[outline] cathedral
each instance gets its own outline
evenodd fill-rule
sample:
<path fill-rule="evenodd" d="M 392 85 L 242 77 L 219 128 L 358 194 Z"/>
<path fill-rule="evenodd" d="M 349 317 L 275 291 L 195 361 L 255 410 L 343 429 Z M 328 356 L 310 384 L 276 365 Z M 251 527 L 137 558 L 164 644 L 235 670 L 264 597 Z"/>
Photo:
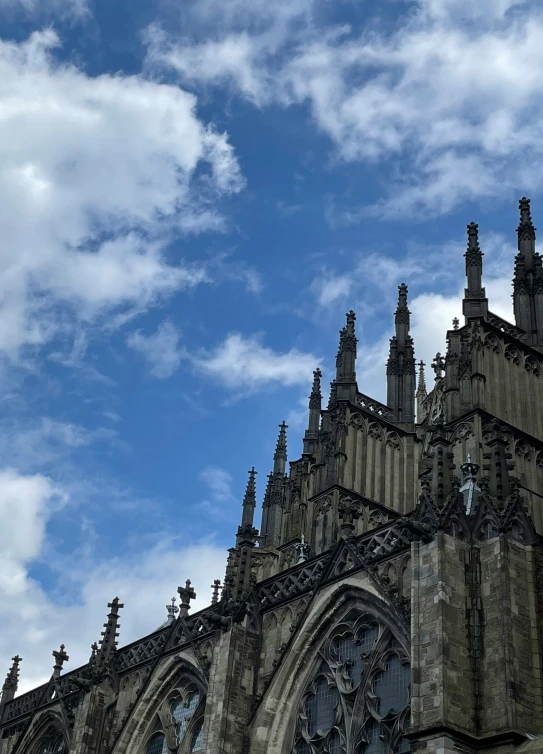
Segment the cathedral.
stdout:
<path fill-rule="evenodd" d="M 492 312 L 483 284 L 483 259 L 476 223 L 468 224 L 463 322 L 455 318 L 446 334 L 446 352 L 435 356 L 431 381 L 415 358 L 406 284 L 400 285 L 386 373 L 387 405 L 361 393 L 357 386 L 355 313 L 350 311 L 340 332 L 335 375 L 326 405 L 322 403 L 321 371 L 314 373 L 301 455 L 287 463 L 287 425 L 281 424 L 263 503 L 260 530 L 255 527 L 255 469 L 250 471 L 234 544 L 229 551 L 223 583 L 216 581 L 208 608 L 190 611 L 195 594 L 190 581 L 179 587 L 179 607 L 172 601 L 167 620 L 159 629 L 126 646 L 118 646 L 121 600 L 112 598 L 99 642 L 92 645 L 87 665 L 65 672 L 66 647 L 54 651 L 52 678 L 41 687 L 17 696 L 21 657 L 15 656 L 3 684 L 0 705 L 0 754 L 441 754 L 512 754 L 541 754 L 543 742 L 543 263 L 536 249 L 529 199 L 522 198 L 513 276 L 514 325 Z"/>

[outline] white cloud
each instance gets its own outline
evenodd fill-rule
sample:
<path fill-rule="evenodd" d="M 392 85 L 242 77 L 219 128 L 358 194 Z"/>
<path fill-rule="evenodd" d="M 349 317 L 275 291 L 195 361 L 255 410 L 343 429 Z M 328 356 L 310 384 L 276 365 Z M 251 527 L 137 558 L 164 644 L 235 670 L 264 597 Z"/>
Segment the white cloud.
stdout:
<path fill-rule="evenodd" d="M 279 353 L 263 345 L 259 336 L 246 337 L 239 333 L 232 333 L 212 351 L 198 357 L 192 356 L 194 363 L 200 371 L 222 382 L 226 387 L 237 391 L 244 389 L 255 390 L 275 383 L 287 386 L 310 384 L 313 370 L 321 363 L 321 359 L 293 348 L 286 353 Z"/>
<path fill-rule="evenodd" d="M 15 357 L 22 346 L 44 344 L 72 321 L 89 322 L 108 313 L 108 323 L 125 321 L 111 316 L 131 309 L 141 311 L 172 291 L 193 287 L 208 279 L 203 267 L 167 261 L 163 247 L 181 233 L 220 229 L 224 222 L 216 208 L 219 197 L 239 191 L 244 182 L 226 135 L 201 122 L 196 115 L 196 97 L 176 87 L 158 84 L 138 76 L 104 75 L 93 78 L 73 66 L 57 63 L 53 50 L 61 43 L 53 30 L 35 32 L 23 43 L 0 41 L 0 94 L 3 104 L 0 126 L 0 218 L 3 234 L 0 255 L 0 349 Z"/>
<path fill-rule="evenodd" d="M 0 594 L 8 601 L 12 596 L 20 595 L 24 588 L 26 576 L 25 566 L 40 553 L 47 519 L 47 506 L 55 496 L 60 494 L 49 479 L 40 475 L 26 476 L 13 469 L 7 468 L 0 471 Z"/>
<path fill-rule="evenodd" d="M 174 68 L 185 82 L 219 85 L 231 84 L 240 94 L 261 107 L 273 102 L 286 106 L 308 103 L 317 127 L 332 139 L 342 160 L 391 161 L 389 192 L 373 207 L 373 213 L 392 216 L 446 213 L 461 202 L 505 196 L 518 184 L 525 190 L 541 190 L 543 94 L 543 14 L 538 3 L 519 0 L 488 0 L 476 4 L 465 0 L 421 0 L 401 17 L 390 32 L 378 32 L 379 25 L 371 23 L 360 33 L 347 26 L 326 26 L 324 4 L 318 1 L 295 3 L 291 14 L 271 3 L 260 21 L 241 27 L 241 19 L 250 17 L 249 2 L 238 2 L 229 17 L 220 10 L 226 3 L 206 2 L 216 10 L 216 25 L 212 27 L 208 13 L 198 30 L 200 41 L 158 34 L 156 28 L 149 34 L 149 64 Z"/>
<path fill-rule="evenodd" d="M 227 471 L 217 466 L 210 465 L 201 471 L 199 475 L 200 479 L 207 485 L 214 500 L 221 501 L 233 500 L 234 498 L 232 491 L 232 477 Z"/>
<path fill-rule="evenodd" d="M 160 324 L 157 330 L 154 334 L 146 336 L 139 330 L 129 335 L 127 342 L 128 346 L 142 355 L 150 367 L 150 373 L 158 379 L 165 379 L 173 375 L 179 367 L 184 354 L 179 345 L 180 335 L 178 328 L 171 322 L 167 320 Z"/>

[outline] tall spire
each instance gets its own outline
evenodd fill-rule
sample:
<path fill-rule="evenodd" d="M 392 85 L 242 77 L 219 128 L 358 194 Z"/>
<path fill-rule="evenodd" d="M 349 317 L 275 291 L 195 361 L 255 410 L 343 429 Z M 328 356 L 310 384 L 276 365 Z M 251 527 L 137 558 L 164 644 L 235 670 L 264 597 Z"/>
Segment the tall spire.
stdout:
<path fill-rule="evenodd" d="M 535 251 L 536 230 L 533 224 L 530 209 L 530 200 L 524 197 L 519 201 L 520 221 L 517 229 L 518 237 L 518 253 L 515 259 L 515 266 L 513 284 L 514 291 L 513 295 L 515 319 L 517 326 L 526 332 L 522 340 L 535 347 L 543 346 L 543 272 L 541 255 Z"/>
<path fill-rule="evenodd" d="M 8 672 L 5 680 L 3 684 L 0 700 L 0 709 L 7 702 L 13 699 L 18 688 L 19 674 L 19 666 L 22 659 L 19 655 L 12 658 L 12 665 Z"/>
<path fill-rule="evenodd" d="M 535 252 L 536 230 L 532 221 L 530 205 L 530 199 L 523 197 L 519 200 L 520 222 L 517 229 L 518 239 L 518 250 L 524 261 L 524 266 L 526 270 L 532 269 L 534 265 Z"/>
<path fill-rule="evenodd" d="M 310 454 L 315 452 L 318 440 L 318 436 L 319 430 L 322 405 L 321 382 L 322 372 L 318 367 L 313 373 L 313 383 L 311 393 L 309 399 L 309 416 L 308 427 L 305 433 L 304 440 L 304 454 Z"/>
<path fill-rule="evenodd" d="M 253 466 L 249 472 L 249 476 L 243 501 L 242 526 L 246 526 L 253 527 L 254 513 L 256 505 L 256 484 L 255 480 L 257 472 Z"/>
<path fill-rule="evenodd" d="M 347 324 L 339 332 L 339 346 L 336 359 L 336 372 L 337 394 L 338 400 L 344 400 L 355 399 L 356 395 L 356 347 L 357 341 L 354 329 L 354 324 L 356 320 L 356 316 L 352 309 L 345 315 L 347 318 Z"/>
<path fill-rule="evenodd" d="M 415 392 L 416 370 L 414 354 L 413 340 L 410 334 L 410 314 L 407 303 L 408 286 L 403 282 L 398 288 L 398 303 L 395 315 L 395 334 L 390 341 L 390 351 L 387 366 L 387 404 L 392 409 L 391 420 L 400 423 L 413 423 L 415 419 Z"/>
<path fill-rule="evenodd" d="M 463 303 L 463 311 L 465 318 L 481 316 L 486 317 L 488 313 L 488 301 L 484 287 L 482 285 L 483 254 L 479 246 L 478 233 L 478 226 L 475 222 L 471 222 L 467 227 L 468 242 L 467 249 L 464 255 L 467 281 L 467 286 L 465 289 Z"/>
<path fill-rule="evenodd" d="M 288 425 L 283 421 L 279 426 L 279 434 L 274 455 L 274 474 L 284 475 L 285 474 L 287 458 L 287 443 L 286 430 L 288 429 Z"/>
<path fill-rule="evenodd" d="M 425 379 L 425 374 L 424 370 L 425 364 L 422 360 L 419 363 L 419 374 L 416 394 L 417 416 L 417 422 L 420 423 L 424 420 L 424 402 L 426 401 L 428 394 Z"/>

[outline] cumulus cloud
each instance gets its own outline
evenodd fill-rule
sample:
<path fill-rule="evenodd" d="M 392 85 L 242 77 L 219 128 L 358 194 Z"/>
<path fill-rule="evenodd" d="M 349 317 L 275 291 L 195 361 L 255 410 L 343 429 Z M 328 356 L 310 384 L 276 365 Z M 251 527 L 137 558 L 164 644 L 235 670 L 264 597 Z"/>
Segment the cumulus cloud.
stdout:
<path fill-rule="evenodd" d="M 340 160 L 382 162 L 389 189 L 369 212 L 392 217 L 446 213 L 461 202 L 503 196 L 516 185 L 528 190 L 541 189 L 543 90 L 543 49 L 539 41 L 543 33 L 543 13 L 539 5 L 527 0 L 473 3 L 466 0 L 418 0 L 392 28 L 378 17 L 363 30 L 327 23 L 324 5 L 320 0 L 293 3 L 289 12 L 282 3 L 271 4 L 260 20 L 251 20 L 250 2 L 238 1 L 227 15 L 219 9 L 226 4 L 208 0 L 204 7 L 217 10 L 215 26 L 208 15 L 193 16 L 199 40 L 177 35 L 169 37 L 154 26 L 149 32 L 149 65 L 177 71 L 181 80 L 197 84 L 231 86 L 244 97 L 261 107 L 273 102 L 285 107 L 307 103 L 317 127 L 331 138 Z M 344 222 L 361 219 L 356 213 L 345 212 Z M 388 5 L 378 6 L 385 15 Z"/>
<path fill-rule="evenodd" d="M 154 334 L 147 336 L 139 330 L 130 334 L 127 340 L 128 346 L 142 355 L 149 365 L 151 375 L 159 379 L 165 379 L 171 376 L 179 367 L 183 356 L 183 352 L 179 345 L 180 339 L 180 333 L 177 327 L 171 322 L 167 320 L 160 324 L 157 330 Z"/>
<path fill-rule="evenodd" d="M 0 258 L 0 350 L 16 357 L 23 346 L 40 345 L 52 339 L 71 320 L 87 322 L 133 308 L 140 311 L 171 292 L 196 286 L 208 279 L 202 267 L 168 260 L 164 251 L 167 243 L 181 234 L 221 229 L 224 221 L 217 209 L 218 198 L 239 191 L 244 183 L 235 156 L 226 136 L 198 119 L 195 96 L 173 86 L 158 84 L 140 76 L 106 75 L 91 77 L 73 66 L 58 63 L 54 52 L 61 42 L 52 29 L 35 33 L 21 43 L 0 41 L 0 94 L 3 104 L 0 132 L 0 220 L 3 230 Z"/>
<path fill-rule="evenodd" d="M 293 348 L 285 353 L 280 353 L 262 344 L 262 339 L 258 336 L 245 336 L 239 333 L 230 333 L 225 340 L 208 353 L 192 357 L 194 363 L 200 371 L 221 382 L 225 387 L 235 390 L 247 389 L 252 391 L 275 384 L 290 386 L 310 383 L 313 370 L 321 363 L 321 359 Z"/>

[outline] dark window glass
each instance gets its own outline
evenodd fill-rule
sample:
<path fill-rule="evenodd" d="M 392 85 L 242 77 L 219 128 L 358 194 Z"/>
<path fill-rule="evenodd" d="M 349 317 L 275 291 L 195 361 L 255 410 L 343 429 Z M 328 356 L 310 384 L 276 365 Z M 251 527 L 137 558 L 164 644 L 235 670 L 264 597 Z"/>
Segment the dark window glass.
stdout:
<path fill-rule="evenodd" d="M 355 643 L 353 635 L 347 635 L 334 640 L 334 651 L 338 659 L 343 663 L 349 663 L 349 672 L 354 686 L 358 685 L 360 681 L 364 665 L 361 655 L 361 648 L 359 644 Z"/>
<path fill-rule="evenodd" d="M 380 716 L 385 717 L 391 709 L 398 712 L 405 707 L 408 701 L 408 692 L 410 675 L 408 666 L 402 664 L 397 656 L 393 656 L 386 661 L 385 670 L 379 673 L 375 678 L 373 685 L 373 692 L 378 698 L 376 703 Z"/>
<path fill-rule="evenodd" d="M 328 750 L 329 754 L 341 754 L 340 738 L 339 733 L 335 732 L 331 736 L 329 741 Z"/>
<path fill-rule="evenodd" d="M 65 754 L 66 750 L 65 741 L 61 733 L 53 732 L 46 735 L 40 744 L 38 751 L 38 754 Z"/>
<path fill-rule="evenodd" d="M 165 736 L 161 733 L 156 733 L 150 740 L 147 745 L 146 754 L 168 754 L 168 751 L 166 743 Z"/>
<path fill-rule="evenodd" d="M 204 747 L 203 742 L 203 723 L 200 723 L 199 727 L 196 732 L 193 738 L 191 749 L 191 754 L 202 751 Z"/>
<path fill-rule="evenodd" d="M 337 689 L 329 686 L 325 678 L 320 677 L 317 681 L 315 687 L 315 693 L 308 698 L 305 704 L 305 713 L 308 719 L 308 728 L 310 736 L 314 736 L 319 729 L 324 733 L 328 731 L 333 726 L 335 719 L 335 709 L 339 702 L 339 693 Z"/>
<path fill-rule="evenodd" d="M 411 745 L 409 741 L 405 738 L 401 738 L 397 744 L 395 748 L 395 754 L 408 754 L 411 750 Z"/>
<path fill-rule="evenodd" d="M 366 736 L 368 742 L 364 750 L 364 754 L 388 754 L 388 748 L 383 740 L 380 738 L 381 728 L 377 722 L 373 721 L 368 727 Z"/>
<path fill-rule="evenodd" d="M 199 693 L 196 691 L 189 695 L 184 703 L 180 696 L 175 698 L 171 701 L 170 708 L 172 716 L 176 723 L 176 728 L 178 741 L 181 742 L 186 731 L 188 724 L 192 717 L 198 704 L 200 697 Z"/>

